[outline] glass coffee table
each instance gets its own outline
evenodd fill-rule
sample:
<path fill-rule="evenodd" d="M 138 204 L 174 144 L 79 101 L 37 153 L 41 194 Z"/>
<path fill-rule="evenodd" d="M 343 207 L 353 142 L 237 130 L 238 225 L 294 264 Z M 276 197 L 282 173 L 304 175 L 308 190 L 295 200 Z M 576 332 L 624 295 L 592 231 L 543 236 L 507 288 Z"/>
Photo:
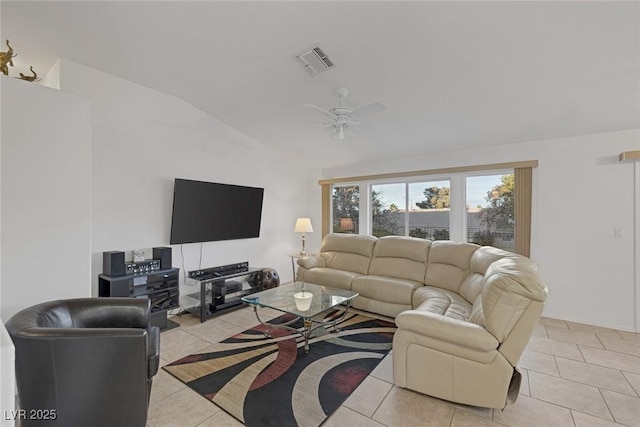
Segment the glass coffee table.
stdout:
<path fill-rule="evenodd" d="M 272 328 L 284 328 L 300 334 L 304 339 L 304 348 L 306 354 L 309 350 L 309 339 L 313 331 L 321 327 L 331 326 L 335 332 L 339 332 L 338 322 L 346 316 L 352 300 L 360 294 L 355 292 L 307 283 L 294 282 L 277 287 L 248 295 L 242 298 L 242 301 L 252 305 L 257 318 L 261 325 L 269 326 L 264 335 L 269 336 Z M 258 307 L 266 307 L 286 313 L 294 315 L 294 319 L 285 323 L 279 324 L 264 323 L 258 312 Z M 293 296 L 303 291 L 312 294 L 311 303 L 308 310 L 300 310 Z M 323 314 L 329 310 L 340 305 L 344 305 L 344 311 L 338 318 L 326 321 Z M 304 323 L 301 329 L 290 326 L 300 320 Z"/>

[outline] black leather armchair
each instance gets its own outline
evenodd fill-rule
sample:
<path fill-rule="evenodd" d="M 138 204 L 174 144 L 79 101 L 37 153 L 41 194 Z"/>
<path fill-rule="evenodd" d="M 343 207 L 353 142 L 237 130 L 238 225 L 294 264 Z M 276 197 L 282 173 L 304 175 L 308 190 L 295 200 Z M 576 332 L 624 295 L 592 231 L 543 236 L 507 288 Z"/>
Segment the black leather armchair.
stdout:
<path fill-rule="evenodd" d="M 157 327 L 150 327 L 150 303 L 148 299 L 121 298 L 85 298 L 47 302 L 25 309 L 16 314 L 7 322 L 6 327 L 15 344 L 16 376 L 20 412 L 21 426 L 133 426 L 145 426 L 152 380 L 159 367 L 159 346 L 160 334 Z"/>

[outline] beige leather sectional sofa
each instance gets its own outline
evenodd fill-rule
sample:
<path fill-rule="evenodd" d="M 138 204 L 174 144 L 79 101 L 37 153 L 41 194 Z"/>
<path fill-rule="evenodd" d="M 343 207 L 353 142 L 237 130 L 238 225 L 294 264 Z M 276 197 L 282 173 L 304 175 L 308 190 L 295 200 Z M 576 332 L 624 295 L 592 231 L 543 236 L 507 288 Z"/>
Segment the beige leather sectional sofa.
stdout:
<path fill-rule="evenodd" d="M 528 259 L 496 248 L 452 241 L 434 241 L 405 237 L 391 236 L 378 238 L 362 235 L 331 234 L 324 237 L 318 256 L 298 259 L 297 280 L 351 290 L 361 294 L 352 302 L 355 308 L 393 317 L 398 327 L 393 344 L 394 382 L 399 386 L 451 401 L 483 407 L 502 408 L 516 400 L 520 384 L 520 374 L 515 367 L 540 317 L 548 290 L 537 274 L 535 264 Z"/>

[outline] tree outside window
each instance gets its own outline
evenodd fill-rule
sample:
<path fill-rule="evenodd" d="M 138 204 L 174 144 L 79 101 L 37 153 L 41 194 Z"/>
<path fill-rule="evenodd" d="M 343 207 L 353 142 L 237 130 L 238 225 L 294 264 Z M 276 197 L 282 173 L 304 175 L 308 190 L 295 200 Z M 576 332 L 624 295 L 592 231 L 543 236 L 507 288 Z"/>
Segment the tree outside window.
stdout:
<path fill-rule="evenodd" d="M 372 186 L 371 200 L 372 216 L 372 234 L 376 237 L 380 237 L 388 235 L 404 235 L 404 208 L 406 204 L 405 199 L 404 183 L 399 183 L 395 184 L 378 184 Z"/>
<path fill-rule="evenodd" d="M 494 176 L 484 177 L 467 177 L 467 203 L 477 197 L 477 192 L 473 195 L 474 181 L 494 179 L 495 184 L 484 192 L 483 203 L 478 205 L 474 208 L 467 206 L 467 241 L 481 245 L 489 245 L 509 250 L 513 250 L 515 246 L 514 234 L 515 224 L 514 196 L 515 184 L 515 178 L 514 173 Z"/>
<path fill-rule="evenodd" d="M 425 199 L 424 201 L 418 202 L 416 204 L 417 207 L 423 209 L 439 209 L 450 208 L 450 187 L 445 187 L 431 186 L 433 187 L 426 188 L 423 192 Z"/>
<path fill-rule="evenodd" d="M 411 198 L 418 198 L 421 200 L 410 203 L 409 220 L 409 236 L 431 240 L 450 240 L 450 180 L 439 181 L 412 183 L 408 183 L 408 192 Z"/>

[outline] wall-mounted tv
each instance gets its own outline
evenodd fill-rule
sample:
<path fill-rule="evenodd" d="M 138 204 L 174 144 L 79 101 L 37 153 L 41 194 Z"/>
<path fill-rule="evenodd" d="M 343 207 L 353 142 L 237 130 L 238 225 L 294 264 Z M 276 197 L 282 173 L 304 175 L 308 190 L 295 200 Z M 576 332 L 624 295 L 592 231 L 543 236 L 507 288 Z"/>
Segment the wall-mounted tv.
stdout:
<path fill-rule="evenodd" d="M 176 178 L 174 184 L 174 194 L 170 244 L 178 244 L 252 238 L 259 238 L 264 189 L 260 188 L 199 181 Z"/>

